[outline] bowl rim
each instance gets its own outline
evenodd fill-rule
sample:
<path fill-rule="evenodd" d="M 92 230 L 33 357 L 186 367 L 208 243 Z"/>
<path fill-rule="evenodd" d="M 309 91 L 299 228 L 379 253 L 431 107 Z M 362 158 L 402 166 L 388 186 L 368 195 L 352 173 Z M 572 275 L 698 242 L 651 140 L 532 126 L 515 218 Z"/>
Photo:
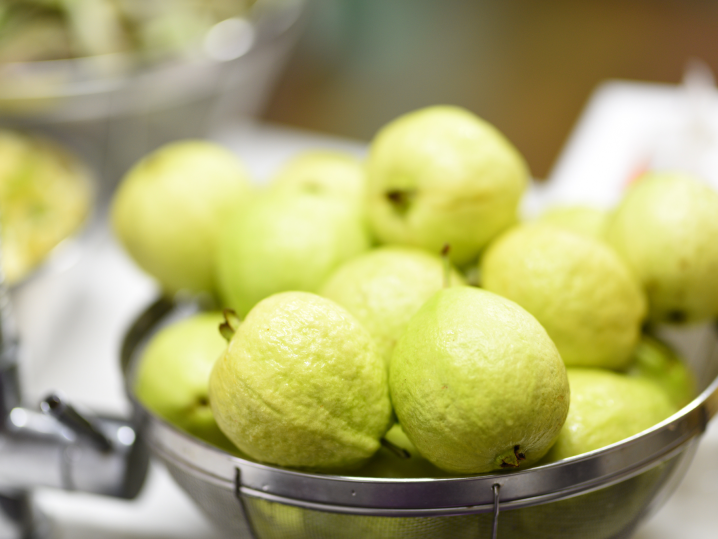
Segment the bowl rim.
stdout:
<path fill-rule="evenodd" d="M 564 499 L 602 489 L 640 474 L 684 452 L 695 445 L 718 409 L 718 376 L 692 401 L 674 414 L 651 428 L 621 441 L 587 453 L 551 463 L 520 470 L 462 477 L 434 478 L 376 478 L 303 472 L 260 463 L 230 454 L 175 427 L 145 408 L 134 395 L 131 384 L 132 370 L 141 349 L 155 329 L 172 314 L 188 315 L 198 310 L 196 303 L 159 298 L 145 309 L 126 332 L 121 351 L 121 367 L 127 395 L 143 427 L 142 431 L 151 450 L 165 462 L 218 487 L 243 495 L 310 509 L 360 515 L 391 516 L 440 516 L 489 512 L 494 510 L 494 484 L 499 486 L 501 509 L 513 509 Z M 718 325 L 711 323 L 711 332 L 718 338 Z M 718 346 L 713 342 L 711 357 L 716 357 Z"/>

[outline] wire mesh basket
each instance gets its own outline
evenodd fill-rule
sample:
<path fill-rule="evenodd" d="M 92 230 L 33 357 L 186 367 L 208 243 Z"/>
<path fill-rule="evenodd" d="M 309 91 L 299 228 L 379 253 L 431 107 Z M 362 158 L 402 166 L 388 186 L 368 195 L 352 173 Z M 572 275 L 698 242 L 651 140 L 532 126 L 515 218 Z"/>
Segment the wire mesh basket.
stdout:
<path fill-rule="evenodd" d="M 133 367 L 148 339 L 161 327 L 198 310 L 195 304 L 158 300 L 139 316 L 126 335 L 122 350 L 122 369 L 138 422 L 153 454 L 163 461 L 172 476 L 217 527 L 231 537 L 251 539 L 325 539 L 344 538 L 389 539 L 550 538 L 617 539 L 630 537 L 638 525 L 660 507 L 681 480 L 710 418 L 718 411 L 718 334 L 713 324 L 685 330 L 662 329 L 659 335 L 675 346 L 687 360 L 699 383 L 700 394 L 689 405 L 653 428 L 611 446 L 562 461 L 515 472 L 451 478 L 391 479 L 310 474 L 256 463 L 226 453 L 179 430 L 147 411 L 132 395 Z"/>

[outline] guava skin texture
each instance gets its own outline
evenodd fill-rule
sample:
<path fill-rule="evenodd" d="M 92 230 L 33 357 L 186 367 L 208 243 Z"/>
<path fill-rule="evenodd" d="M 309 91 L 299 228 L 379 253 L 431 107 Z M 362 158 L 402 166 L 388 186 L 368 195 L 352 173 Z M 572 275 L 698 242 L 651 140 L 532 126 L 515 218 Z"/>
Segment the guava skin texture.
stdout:
<path fill-rule="evenodd" d="M 357 469 L 379 449 L 381 437 L 389 430 L 393 420 L 385 366 L 369 334 L 351 314 L 330 300 L 306 292 L 286 292 L 267 297 L 253 308 L 232 338 L 227 349 L 215 364 L 210 379 L 210 403 L 220 429 L 247 455 L 261 462 L 302 469 L 337 471 Z"/>
<path fill-rule="evenodd" d="M 367 210 L 371 228 L 380 243 L 412 245 L 438 254 L 446 243 L 451 246 L 450 256 L 453 263 L 462 266 L 474 260 L 485 245 L 499 233 L 517 221 L 517 208 L 529 178 L 528 168 L 522 156 L 501 133 L 488 123 L 466 110 L 451 106 L 434 106 L 411 112 L 392 121 L 381 129 L 371 143 L 367 163 Z"/>
<path fill-rule="evenodd" d="M 283 165 L 270 182 L 270 189 L 276 192 L 286 192 L 298 194 L 312 194 L 325 197 L 347 205 L 359 214 L 364 214 L 365 173 L 363 164 L 358 158 L 342 152 L 325 150 L 315 150 L 298 154 Z"/>
<path fill-rule="evenodd" d="M 556 226 L 536 223 L 518 226 L 503 234 L 488 247 L 481 260 L 481 284 L 486 289 L 501 295 L 521 305 L 541 323 L 557 347 L 566 365 L 622 369 L 630 362 L 632 353 L 640 338 L 641 326 L 646 313 L 646 298 L 637 281 L 621 258 L 605 243 L 594 238 L 566 231 Z"/>
<path fill-rule="evenodd" d="M 573 205 L 566 205 L 564 206 L 555 206 L 549 209 L 539 216 L 538 222 L 550 224 L 569 231 L 602 240 L 604 238 L 606 226 L 610 215 L 609 211 L 599 208 L 589 206 Z"/>
<path fill-rule="evenodd" d="M 567 368 L 572 395 L 571 408 L 561 433 L 546 458 L 546 462 L 556 461 L 599 449 L 639 433 L 659 423 L 677 411 L 677 407 L 671 401 L 668 395 L 652 381 L 633 377 L 603 369 Z"/>
<path fill-rule="evenodd" d="M 428 298 L 445 286 L 446 274 L 445 263 L 440 257 L 417 248 L 401 246 L 384 246 L 367 252 L 345 263 L 333 272 L 320 291 L 320 295 L 336 301 L 354 315 L 374 337 L 378 350 L 388 365 L 395 345 L 411 317 Z M 448 277 L 450 286 L 460 286 L 466 284 L 463 276 L 451 266 Z"/>
<path fill-rule="evenodd" d="M 558 435 L 568 412 L 570 394 L 566 370 L 557 349 L 539 323 L 517 304 L 485 290 L 467 287 L 455 287 L 438 292 L 413 316 L 394 350 L 390 367 L 390 389 L 395 412 L 407 436 L 425 458 L 447 472 L 461 475 L 528 466 L 544 457 Z"/>
<path fill-rule="evenodd" d="M 227 344 L 217 329 L 224 319 L 220 312 L 206 312 L 197 314 L 165 327 L 153 336 L 143 354 L 138 365 L 134 388 L 135 394 L 142 404 L 158 415 L 179 428 L 225 450 L 236 452 L 233 446 L 219 429 L 214 419 L 209 403 L 209 376 L 214 363 L 224 350 Z"/>
<path fill-rule="evenodd" d="M 644 335 L 633 353 L 633 359 L 626 372 L 629 376 L 633 376 L 653 381 L 666 392 L 670 399 L 677 408 L 681 408 L 689 403 L 697 394 L 697 384 L 694 374 L 688 366 L 672 347 L 655 337 Z"/>
<path fill-rule="evenodd" d="M 617 251 L 634 273 L 646 292 L 649 303 L 649 317 L 652 321 L 674 323 L 692 323 L 716 317 L 718 313 L 718 199 L 718 193 L 696 178 L 685 174 L 668 172 L 653 172 L 643 176 L 632 185 L 613 213 L 606 230 L 606 241 Z"/>
<path fill-rule="evenodd" d="M 366 226 L 356 213 L 348 211 L 345 205 L 320 196 L 289 193 L 271 193 L 257 198 L 248 210 L 232 215 L 220 236 L 216 262 L 217 282 L 223 304 L 235 310 L 240 317 L 244 317 L 256 303 L 272 294 L 290 290 L 316 292 L 333 270 L 343 263 L 369 249 L 370 241 Z"/>
<path fill-rule="evenodd" d="M 217 238 L 227 216 L 240 210 L 253 193 L 249 176 L 242 162 L 230 151 L 213 143 L 196 140 L 189 140 L 169 144 L 144 157 L 125 175 L 113 197 L 111 209 L 111 221 L 114 232 L 127 252 L 142 269 L 157 279 L 166 295 L 170 296 L 180 290 L 215 294 L 214 263 Z"/>

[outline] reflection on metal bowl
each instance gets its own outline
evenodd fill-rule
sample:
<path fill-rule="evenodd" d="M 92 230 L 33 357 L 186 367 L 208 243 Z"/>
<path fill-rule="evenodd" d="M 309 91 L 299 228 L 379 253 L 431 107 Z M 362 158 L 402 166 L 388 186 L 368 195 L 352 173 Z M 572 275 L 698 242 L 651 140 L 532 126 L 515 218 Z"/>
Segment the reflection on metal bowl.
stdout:
<path fill-rule="evenodd" d="M 195 54 L 138 68 L 130 55 L 120 53 L 74 59 L 0 65 L 0 125 L 41 131 L 70 145 L 99 172 L 106 187 L 103 194 L 107 195 L 114 182 L 139 158 L 166 142 L 182 138 L 201 137 L 228 121 L 256 116 L 264 106 L 274 82 L 299 34 L 305 0 L 257 0 L 245 18 L 226 19 L 212 27 L 203 40 L 203 47 Z"/>
<path fill-rule="evenodd" d="M 709 419 L 718 411 L 718 333 L 713 325 L 685 330 L 662 329 L 659 333 L 680 351 L 701 383 L 699 396 L 677 413 L 651 429 L 623 441 L 577 457 L 516 472 L 453 478 L 391 479 L 310 474 L 256 463 L 227 453 L 186 434 L 144 409 L 133 395 L 133 369 L 149 337 L 164 324 L 195 312 L 197 305 L 160 300 L 148 307 L 127 333 L 122 350 L 122 366 L 127 391 L 141 423 L 143 436 L 153 453 L 163 461 L 177 482 L 220 529 L 234 537 L 261 539 L 288 537 L 303 539 L 343 537 L 418 539 L 496 537 L 496 523 L 501 538 L 547 537 L 609 539 L 626 538 L 667 499 L 684 474 Z"/>

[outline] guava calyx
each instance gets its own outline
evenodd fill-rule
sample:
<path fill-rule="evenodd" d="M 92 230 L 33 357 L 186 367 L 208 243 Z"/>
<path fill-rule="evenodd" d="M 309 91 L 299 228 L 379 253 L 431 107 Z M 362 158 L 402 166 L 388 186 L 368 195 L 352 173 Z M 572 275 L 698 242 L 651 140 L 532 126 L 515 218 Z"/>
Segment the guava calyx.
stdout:
<path fill-rule="evenodd" d="M 518 468 L 522 461 L 526 460 L 525 454 L 521 450 L 519 445 L 515 445 L 511 450 L 505 453 L 498 456 L 497 459 L 500 468 Z"/>
<path fill-rule="evenodd" d="M 407 190 L 395 189 L 396 190 L 386 191 L 386 197 L 392 205 L 394 209 L 398 214 L 403 215 L 407 213 L 416 194 L 416 190 L 411 189 Z"/>
<path fill-rule="evenodd" d="M 223 338 L 228 342 L 230 342 L 238 327 L 240 322 L 239 318 L 235 311 L 231 309 L 223 309 L 224 322 L 219 325 L 219 331 Z"/>
<path fill-rule="evenodd" d="M 397 445 L 382 437 L 379 441 L 381 445 L 398 457 L 402 459 L 407 459 L 411 458 L 411 454 L 405 449 Z"/>

